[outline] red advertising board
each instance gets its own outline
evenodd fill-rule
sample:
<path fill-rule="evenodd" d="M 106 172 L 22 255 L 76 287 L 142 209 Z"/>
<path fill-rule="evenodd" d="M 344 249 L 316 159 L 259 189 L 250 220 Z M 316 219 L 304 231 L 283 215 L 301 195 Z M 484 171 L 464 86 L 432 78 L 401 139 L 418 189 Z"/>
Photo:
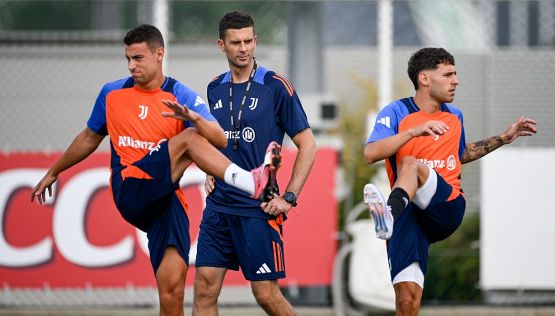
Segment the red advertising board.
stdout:
<path fill-rule="evenodd" d="M 96 287 L 155 286 L 155 281 L 148 257 L 145 235 L 123 220 L 114 205 L 107 186 L 109 174 L 109 153 L 95 153 L 84 161 L 63 173 L 56 184 L 53 198 L 45 205 L 30 203 L 31 189 L 42 177 L 49 167 L 59 158 L 60 154 L 15 153 L 11 154 L 0 154 L 0 284 L 11 288 L 74 287 L 92 286 Z M 287 278 L 280 281 L 281 286 L 293 282 L 299 286 L 325 286 L 331 284 L 332 264 L 336 252 L 337 206 L 335 195 L 335 174 L 337 166 L 337 152 L 331 149 L 320 149 L 312 172 L 299 199 L 299 205 L 291 211 L 284 227 L 285 251 Z M 203 191 L 204 174 L 193 166 L 185 174 L 181 182 L 188 200 L 191 225 L 190 233 L 193 244 L 191 256 L 194 260 L 198 228 L 205 197 Z M 277 180 L 284 186 L 289 179 L 295 155 L 293 151 L 285 150 L 283 165 Z M 226 285 L 242 285 L 247 284 L 240 272 L 229 272 L 226 278 Z M 187 284 L 191 285 L 194 278 L 193 266 L 187 277 Z"/>

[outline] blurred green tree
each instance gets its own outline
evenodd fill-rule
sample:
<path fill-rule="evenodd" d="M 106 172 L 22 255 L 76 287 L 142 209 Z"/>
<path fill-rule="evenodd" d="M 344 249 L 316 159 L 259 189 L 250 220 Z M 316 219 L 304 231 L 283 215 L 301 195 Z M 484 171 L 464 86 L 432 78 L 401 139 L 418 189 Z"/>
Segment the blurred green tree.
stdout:
<path fill-rule="evenodd" d="M 0 30 L 9 31 L 88 31 L 100 29 L 107 25 L 119 28 L 123 32 L 145 21 L 140 21 L 139 11 L 144 10 L 144 5 L 138 5 L 142 0 L 76 0 L 72 1 L 62 0 L 9 0 L 0 2 Z M 286 39 L 287 20 L 286 13 L 286 2 L 272 1 L 173 1 L 169 0 L 169 5 L 171 41 L 180 42 L 214 42 L 218 36 L 218 21 L 226 12 L 235 10 L 244 11 L 252 15 L 255 20 L 256 31 L 261 41 L 265 43 L 284 44 Z M 117 21 L 102 21 L 102 16 L 94 15 L 102 1 L 118 12 L 110 12 Z"/>

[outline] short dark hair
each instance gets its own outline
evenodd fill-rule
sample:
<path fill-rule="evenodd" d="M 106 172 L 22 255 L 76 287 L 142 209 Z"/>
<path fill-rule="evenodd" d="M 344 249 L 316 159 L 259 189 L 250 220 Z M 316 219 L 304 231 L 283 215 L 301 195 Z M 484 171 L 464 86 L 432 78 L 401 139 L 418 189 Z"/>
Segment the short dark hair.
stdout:
<path fill-rule="evenodd" d="M 147 46 L 153 51 L 160 47 L 164 47 L 164 42 L 163 37 L 159 29 L 152 25 L 146 24 L 142 24 L 127 32 L 127 33 L 123 40 L 124 44 L 129 45 L 133 44 L 138 43 L 146 42 Z"/>
<path fill-rule="evenodd" d="M 225 31 L 229 29 L 240 29 L 250 27 L 252 27 L 254 33 L 254 21 L 252 17 L 248 14 L 243 12 L 235 11 L 226 13 L 220 20 L 219 23 L 219 38 L 223 40 L 225 36 Z"/>
<path fill-rule="evenodd" d="M 415 88 L 415 90 L 418 90 L 418 76 L 421 71 L 437 69 L 438 65 L 441 64 L 455 65 L 454 57 L 448 52 L 442 48 L 422 48 L 413 54 L 410 58 L 408 62 L 408 66 L 407 73 Z"/>

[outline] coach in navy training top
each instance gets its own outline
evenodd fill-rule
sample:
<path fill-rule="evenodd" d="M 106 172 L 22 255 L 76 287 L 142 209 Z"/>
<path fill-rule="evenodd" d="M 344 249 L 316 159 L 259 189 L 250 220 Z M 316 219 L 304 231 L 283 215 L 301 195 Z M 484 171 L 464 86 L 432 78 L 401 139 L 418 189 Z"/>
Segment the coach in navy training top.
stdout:
<path fill-rule="evenodd" d="M 217 77 L 209 84 L 207 94 L 211 113 L 221 125 L 228 139 L 228 146 L 220 151 L 239 167 L 258 166 L 263 162 L 268 144 L 273 141 L 281 144 L 285 134 L 289 135 L 299 150 L 296 157 L 290 181 L 281 193 L 268 202 L 262 203 L 220 181 L 207 176 L 206 189 L 209 194 L 201 223 L 197 247 L 194 310 L 194 314 L 217 314 L 217 301 L 227 269 L 236 270 L 240 267 L 245 278 L 250 281 L 254 296 L 262 308 L 270 315 L 294 315 L 293 309 L 280 292 L 276 279 L 285 278 L 285 261 L 283 253 L 282 226 L 286 213 L 297 204 L 297 198 L 307 178 L 315 158 L 316 146 L 305 112 L 293 87 L 287 79 L 258 64 L 253 55 L 256 44 L 253 19 L 248 15 L 240 12 L 230 12 L 220 20 L 218 46 L 226 55 L 230 67 L 229 71 Z"/>
<path fill-rule="evenodd" d="M 285 132 L 292 137 L 304 130 L 310 128 L 306 116 L 299 99 L 288 80 L 262 66 L 258 66 L 242 112 L 240 130 L 235 131 L 231 124 L 229 104 L 229 88 L 232 84 L 233 106 L 233 117 L 237 119 L 240 105 L 248 82 L 236 83 L 231 83 L 231 75 L 229 71 L 219 76 L 208 85 L 208 99 L 211 113 L 219 122 L 228 138 L 228 146 L 221 150 L 229 159 L 239 166 L 247 170 L 256 168 L 263 161 L 266 147 L 272 140 L 282 144 Z M 229 185 L 217 178 L 214 191 L 207 198 L 207 207 L 219 212 L 252 217 L 271 218 L 260 207 L 260 201 L 250 198 L 248 194 Z M 238 138 L 238 150 L 233 149 L 234 138 Z"/>

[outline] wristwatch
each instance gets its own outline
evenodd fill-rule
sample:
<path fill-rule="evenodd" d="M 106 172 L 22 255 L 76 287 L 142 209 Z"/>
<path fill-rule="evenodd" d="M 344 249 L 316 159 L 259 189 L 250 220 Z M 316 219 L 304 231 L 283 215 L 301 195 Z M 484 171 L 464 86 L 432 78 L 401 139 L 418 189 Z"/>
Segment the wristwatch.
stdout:
<path fill-rule="evenodd" d="M 297 197 L 294 193 L 287 191 L 289 192 L 285 192 L 285 193 L 283 196 L 284 200 L 290 204 L 294 207 L 297 206 Z"/>

